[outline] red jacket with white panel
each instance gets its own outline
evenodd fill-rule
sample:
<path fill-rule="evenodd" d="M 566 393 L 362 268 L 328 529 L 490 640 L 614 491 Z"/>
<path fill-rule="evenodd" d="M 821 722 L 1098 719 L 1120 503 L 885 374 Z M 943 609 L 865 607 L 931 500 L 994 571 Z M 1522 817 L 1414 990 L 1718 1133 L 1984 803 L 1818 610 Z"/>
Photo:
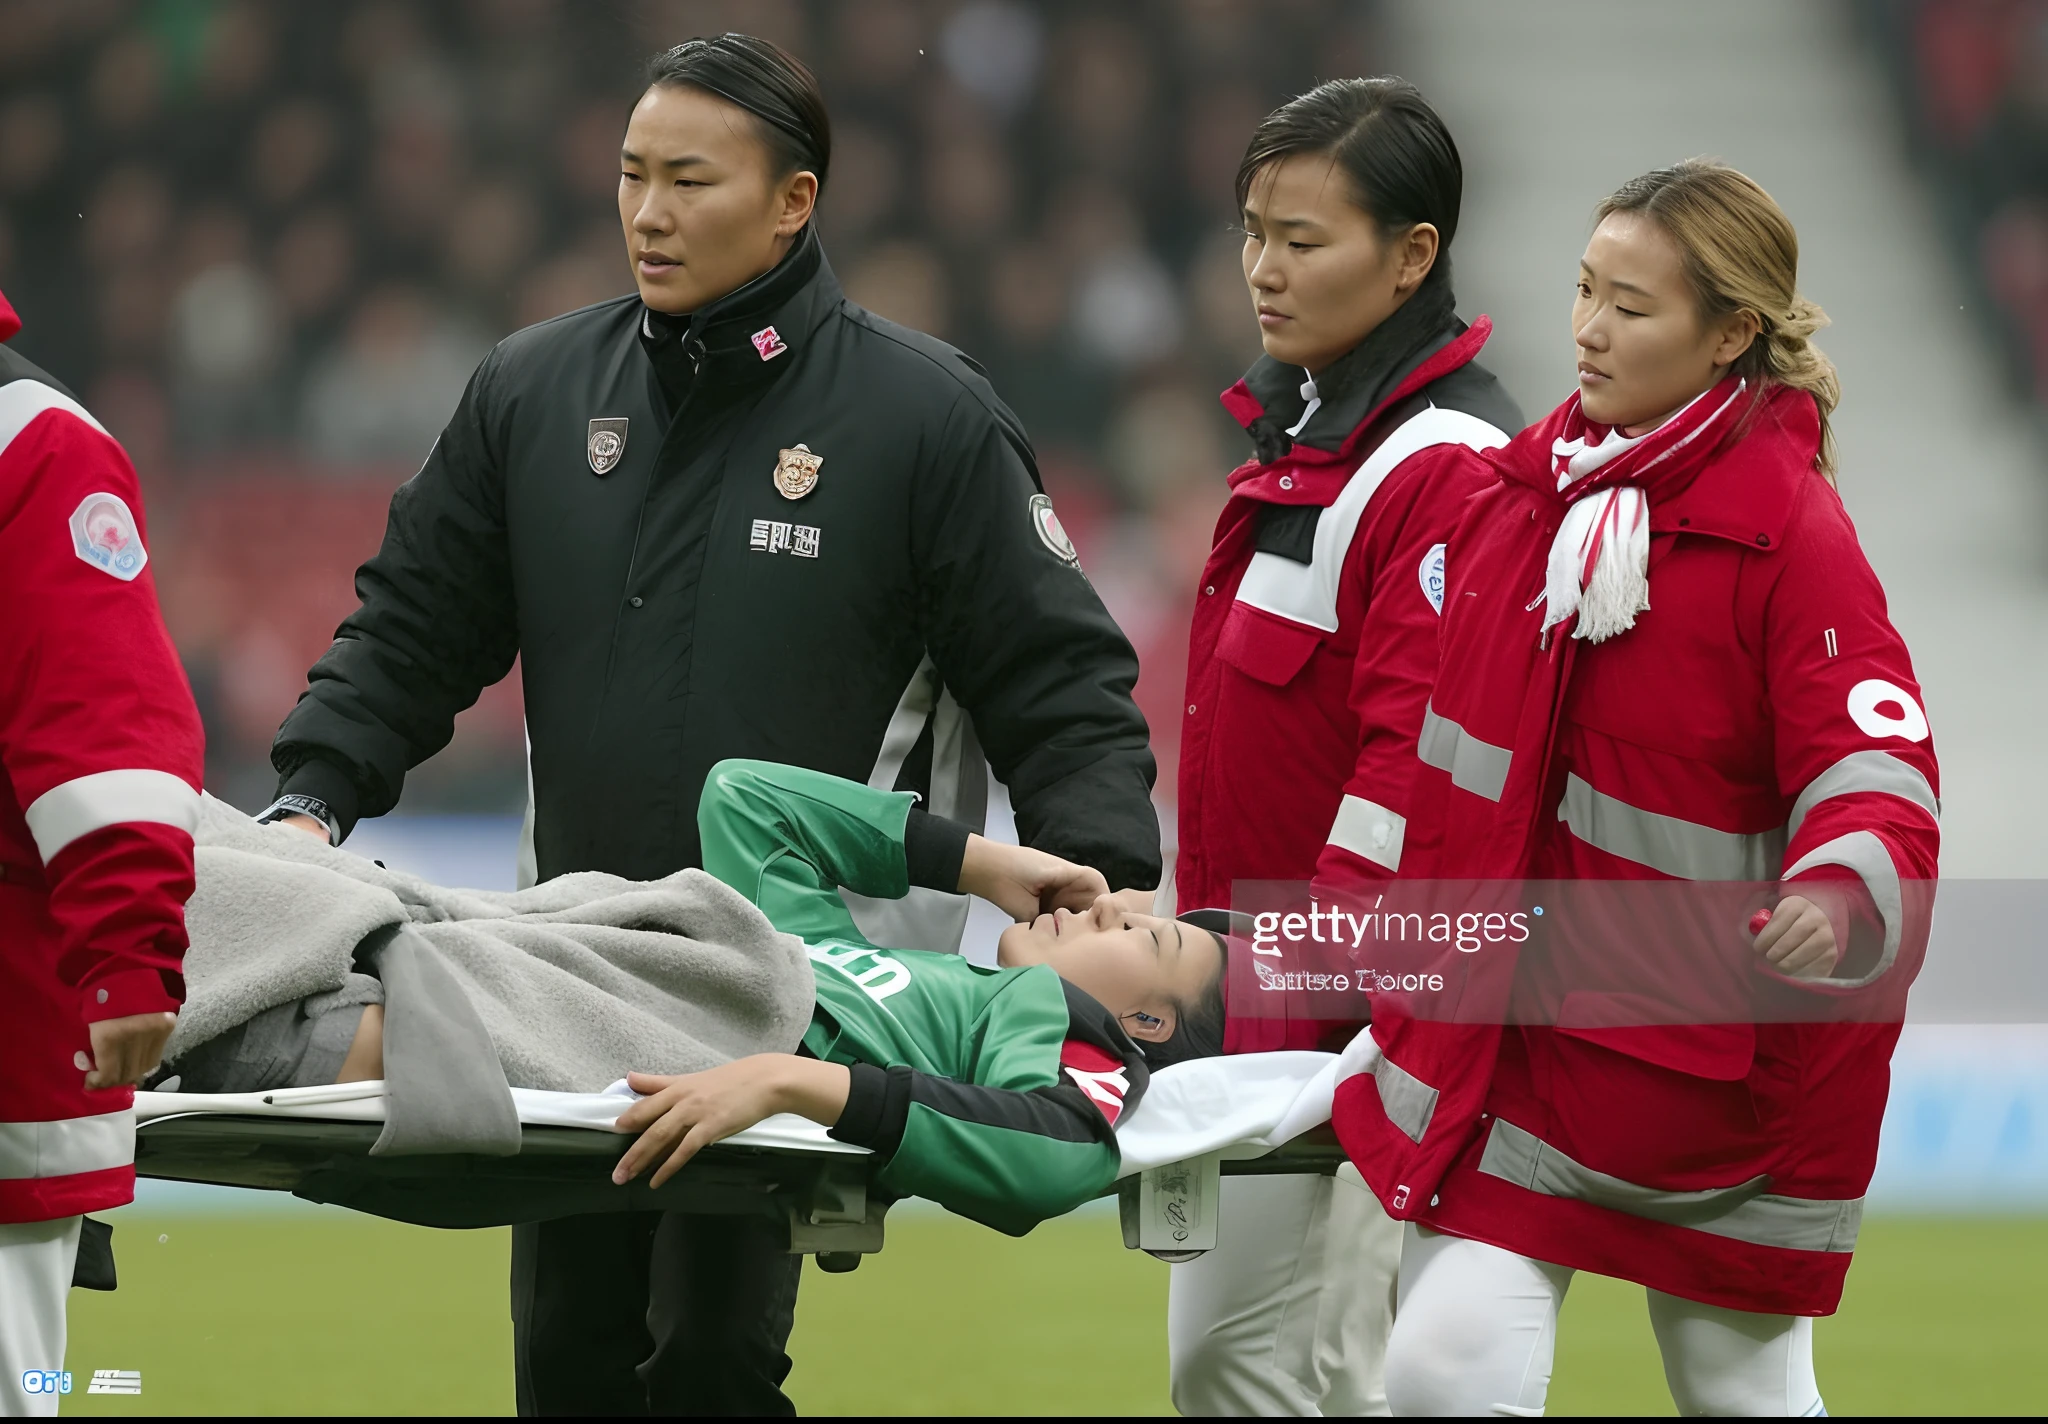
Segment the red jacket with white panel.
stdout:
<path fill-rule="evenodd" d="M 0 345 L 0 624 L 0 1224 L 47 1220 L 117 1206 L 132 1199 L 134 1124 L 131 1090 L 86 1091 L 90 1022 L 177 1008 L 183 997 L 184 905 L 193 888 L 193 842 L 202 776 L 202 730 L 188 685 L 158 610 L 134 470 L 119 444 L 56 381 Z M 0 296 L 0 343 L 21 328 L 12 308 Z"/>
<path fill-rule="evenodd" d="M 1730 378 L 1625 457 L 1586 471 L 1575 463 L 1614 433 L 1584 424 L 1574 400 L 1486 460 L 1500 481 L 1473 500 L 1450 543 L 1443 654 L 1421 740 L 1420 816 L 1435 823 L 1436 852 L 1412 873 L 1509 887 L 1583 881 L 1524 946 L 1444 956 L 1454 998 L 1376 994 L 1371 1034 L 1383 1053 L 1339 1086 L 1333 1115 L 1340 1139 L 1394 1217 L 1733 1310 L 1819 1315 L 1837 1306 L 1872 1173 L 1905 995 L 1925 947 L 1938 850 L 1938 768 L 1912 663 L 1839 495 L 1814 468 L 1820 430 L 1812 397 L 1780 386 L 1757 392 Z M 1574 637 L 1576 615 L 1546 627 L 1552 551 L 1572 506 L 1613 491 L 1647 534 L 1647 603 L 1624 630 L 1595 642 Z M 1824 980 L 1787 980 L 1759 962 L 1748 920 L 1754 906 L 1819 888 L 1839 898 L 1847 954 Z"/>
<path fill-rule="evenodd" d="M 1445 545 L 1465 500 L 1489 481 L 1469 452 L 1501 444 L 1522 421 L 1511 399 L 1475 359 L 1492 329 L 1484 316 L 1468 328 L 1454 317 L 1448 288 L 1419 293 L 1353 351 L 1305 385 L 1305 371 L 1263 358 L 1221 399 L 1257 442 L 1259 457 L 1236 469 L 1201 583 L 1191 633 L 1178 787 L 1179 846 L 1173 881 L 1178 910 L 1231 906 L 1236 881 L 1378 882 L 1402 865 L 1417 739 L 1436 663 Z M 1231 1018 L 1226 1052 L 1314 1046 L 1326 1025 Z"/>

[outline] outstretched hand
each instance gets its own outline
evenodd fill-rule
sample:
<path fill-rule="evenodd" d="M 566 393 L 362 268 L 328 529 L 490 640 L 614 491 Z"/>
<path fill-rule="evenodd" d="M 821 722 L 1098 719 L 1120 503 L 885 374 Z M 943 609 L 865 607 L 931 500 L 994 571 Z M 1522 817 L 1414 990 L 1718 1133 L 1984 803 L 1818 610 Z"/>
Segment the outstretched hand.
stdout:
<path fill-rule="evenodd" d="M 962 864 L 958 890 L 992 902 L 1020 923 L 1060 907 L 1080 913 L 1110 889 L 1100 871 L 1031 848 L 990 841 L 978 835 L 970 835 Z"/>
<path fill-rule="evenodd" d="M 767 1053 L 742 1058 L 699 1073 L 684 1075 L 628 1074 L 628 1086 L 645 1096 L 622 1112 L 613 1125 L 616 1132 L 641 1134 L 615 1167 L 611 1179 L 623 1186 L 666 1155 L 649 1183 L 660 1187 L 702 1149 L 780 1112 L 794 1112 L 827 1126 L 835 1124 L 845 1105 L 851 1081 L 847 1067 L 791 1054 Z"/>

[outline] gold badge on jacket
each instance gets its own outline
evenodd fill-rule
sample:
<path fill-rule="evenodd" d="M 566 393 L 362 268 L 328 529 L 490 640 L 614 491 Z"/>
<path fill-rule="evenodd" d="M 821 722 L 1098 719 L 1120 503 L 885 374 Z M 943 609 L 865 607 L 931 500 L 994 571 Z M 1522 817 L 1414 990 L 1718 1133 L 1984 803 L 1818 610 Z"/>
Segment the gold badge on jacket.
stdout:
<path fill-rule="evenodd" d="M 774 481 L 777 491 L 787 499 L 798 500 L 809 494 L 816 487 L 823 458 L 811 452 L 806 444 L 799 443 L 792 449 L 781 449 L 774 473 Z"/>

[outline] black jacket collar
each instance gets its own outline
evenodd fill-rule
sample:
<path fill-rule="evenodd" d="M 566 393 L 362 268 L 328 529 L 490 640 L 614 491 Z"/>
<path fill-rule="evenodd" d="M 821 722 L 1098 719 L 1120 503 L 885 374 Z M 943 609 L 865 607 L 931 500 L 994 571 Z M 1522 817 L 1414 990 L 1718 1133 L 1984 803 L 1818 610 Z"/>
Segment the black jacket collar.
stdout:
<path fill-rule="evenodd" d="M 640 337 L 672 410 L 695 388 L 730 396 L 771 382 L 795 362 L 795 353 L 844 298 L 812 225 L 807 227 L 776 267 L 689 315 L 671 315 L 643 308 Z"/>
<path fill-rule="evenodd" d="M 1061 983 L 1068 1011 L 1068 1038 L 1085 1042 L 1122 1060 L 1126 1069 L 1129 1086 L 1124 1099 L 1124 1109 L 1134 1109 L 1148 1084 L 1154 1057 L 1145 1046 L 1128 1035 L 1116 1017 L 1094 997 L 1062 978 Z"/>
<path fill-rule="evenodd" d="M 1296 443 L 1323 450 L 1339 450 L 1358 425 L 1418 366 L 1465 330 L 1455 314 L 1455 300 L 1448 280 L 1427 283 L 1353 349 L 1327 367 L 1314 383 L 1320 403 L 1297 435 L 1286 434 L 1301 421 L 1309 403 L 1301 392 L 1308 375 L 1303 369 L 1262 356 L 1245 375 L 1244 384 L 1265 412 L 1249 425 L 1261 462 L 1279 459 Z"/>

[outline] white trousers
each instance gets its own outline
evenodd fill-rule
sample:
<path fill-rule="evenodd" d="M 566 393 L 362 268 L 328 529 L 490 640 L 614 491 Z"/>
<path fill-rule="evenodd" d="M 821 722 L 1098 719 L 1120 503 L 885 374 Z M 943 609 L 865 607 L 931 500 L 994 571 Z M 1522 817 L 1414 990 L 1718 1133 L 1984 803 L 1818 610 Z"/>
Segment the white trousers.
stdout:
<path fill-rule="evenodd" d="M 56 1220 L 21 1224 L 0 1224 L 0 1417 L 57 1416 L 59 1397 L 56 1393 L 27 1393 L 21 1380 L 25 1371 L 63 1371 L 66 1343 L 66 1310 L 83 1218 L 75 1216 Z"/>
<path fill-rule="evenodd" d="M 1574 1271 L 1487 1245 L 1409 1226 L 1404 1229 L 1397 1319 L 1387 1352 L 1386 1391 L 1395 1415 L 1542 1415 L 1551 1376 L 1558 1312 Z M 1647 1305 L 1672 1396 L 1680 1415 L 1799 1417 L 1825 1415 L 1814 1375 L 1811 1318 L 1760 1314 L 1709 1306 L 1650 1290 Z"/>
<path fill-rule="evenodd" d="M 1183 1415 L 1250 1417 L 1387 1414 L 1383 1369 L 1402 1234 L 1348 1163 L 1336 1177 L 1290 1175 L 1225 1177 L 1221 1184 L 1218 1247 L 1198 1259 L 1171 1267 L 1168 1320 L 1172 1400 Z"/>

